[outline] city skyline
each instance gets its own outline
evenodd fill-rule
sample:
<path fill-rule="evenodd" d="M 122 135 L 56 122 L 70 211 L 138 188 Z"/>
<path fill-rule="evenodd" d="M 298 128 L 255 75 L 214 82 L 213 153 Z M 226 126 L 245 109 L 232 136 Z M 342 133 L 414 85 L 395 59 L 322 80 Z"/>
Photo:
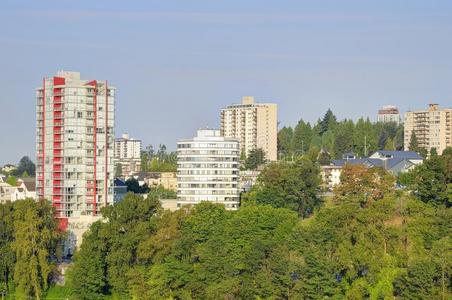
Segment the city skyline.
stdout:
<path fill-rule="evenodd" d="M 105 78 L 118 88 L 116 137 L 125 132 L 143 140 L 143 145 L 163 143 L 175 151 L 177 140 L 190 134 L 206 124 L 219 128 L 220 109 L 232 103 L 238 103 L 242 96 L 251 95 L 263 102 L 278 103 L 280 127 L 294 124 L 301 118 L 311 122 L 316 121 L 330 107 L 339 119 L 366 117 L 376 120 L 376 113 L 383 104 L 397 105 L 401 113 L 421 108 L 432 102 L 444 107 L 450 107 L 452 88 L 448 80 L 452 75 L 452 63 L 449 55 L 452 45 L 448 37 L 452 30 L 451 3 L 444 1 L 427 4 L 422 1 L 411 1 L 409 7 L 390 1 L 380 1 L 378 6 L 345 0 L 339 5 L 330 0 L 320 4 L 309 1 L 272 3 L 251 1 L 245 4 L 234 1 L 214 4 L 202 0 L 191 3 L 137 2 L 125 10 L 120 3 L 109 2 L 108 9 L 101 2 L 93 4 L 85 0 L 68 5 L 48 1 L 6 1 L 1 4 L 0 25 L 8 29 L 1 32 L 1 63 L 5 71 L 0 75 L 2 119 L 7 125 L 0 151 L 0 164 L 16 163 L 24 154 L 35 160 L 35 105 L 34 92 L 44 76 L 50 76 L 58 70 L 78 71 L 86 79 Z M 192 109 L 185 110 L 187 101 Z"/>

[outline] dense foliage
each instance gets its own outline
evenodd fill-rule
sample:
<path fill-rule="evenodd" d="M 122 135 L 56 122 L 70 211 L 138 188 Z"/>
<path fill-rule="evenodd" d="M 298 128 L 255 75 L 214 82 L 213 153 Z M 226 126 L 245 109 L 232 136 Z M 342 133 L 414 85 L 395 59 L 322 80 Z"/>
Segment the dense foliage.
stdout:
<path fill-rule="evenodd" d="M 248 155 L 245 160 L 244 165 L 244 169 L 249 170 L 254 170 L 265 163 L 266 162 L 265 153 L 263 149 L 259 148 L 258 149 L 252 150 Z"/>
<path fill-rule="evenodd" d="M 330 154 L 332 158 L 341 158 L 341 154 L 351 151 L 360 156 L 366 156 L 377 150 L 403 150 L 403 126 L 395 123 L 373 123 L 368 119 L 359 119 L 356 123 L 351 120 L 346 120 L 338 121 L 331 110 L 328 110 L 322 119 L 313 125 L 301 119 L 295 127 L 283 127 L 278 134 L 278 152 L 281 159 L 288 159 L 311 152 L 319 154 L 320 149 Z"/>
<path fill-rule="evenodd" d="M 257 184 L 246 197 L 246 201 L 238 211 L 226 211 L 223 206 L 205 202 L 193 207 L 184 207 L 174 212 L 162 211 L 158 199 L 163 193 L 155 188 L 146 199 L 129 192 L 121 203 L 103 209 L 104 220 L 94 223 L 86 234 L 67 276 L 66 290 L 54 290 L 70 299 L 350 299 L 451 299 L 452 272 L 451 211 L 450 207 L 451 185 L 452 151 L 448 148 L 441 156 L 433 155 L 410 173 L 409 191 L 397 190 L 394 184 L 395 178 L 381 169 L 361 166 L 345 166 L 340 185 L 334 189 L 332 198 L 323 202 L 318 199 L 318 166 L 306 158 L 270 164 L 263 170 Z M 27 200 L 0 205 L 0 288 L 15 294 L 17 299 L 25 299 L 29 296 L 45 297 L 57 252 L 58 230 L 49 205 Z"/>
<path fill-rule="evenodd" d="M 177 156 L 176 152 L 167 152 L 167 147 L 163 144 L 159 144 L 157 152 L 156 152 L 151 144 L 147 146 L 145 151 L 142 151 L 141 156 L 141 171 L 160 172 L 175 172 L 177 169 Z"/>
<path fill-rule="evenodd" d="M 293 162 L 274 162 L 266 166 L 260 174 L 256 184 L 247 195 L 243 195 L 244 203 L 250 202 L 263 205 L 267 204 L 277 208 L 285 208 L 296 211 L 300 216 L 304 217 L 308 216 L 319 206 L 321 202 L 318 196 L 320 183 L 319 168 L 310 160 L 305 158 L 301 158 Z"/>
<path fill-rule="evenodd" d="M 449 208 L 452 204 L 452 147 L 448 147 L 443 151 L 442 155 L 438 155 L 433 152 L 428 159 L 424 160 L 424 163 L 417 166 L 410 172 L 399 175 L 399 182 L 407 186 L 417 198 L 425 202 L 432 202 L 438 204 L 444 204 Z"/>
<path fill-rule="evenodd" d="M 150 189 L 147 184 L 140 185 L 138 180 L 134 178 L 129 178 L 125 183 L 127 187 L 127 192 L 130 192 L 138 194 L 144 194 L 149 193 Z"/>
<path fill-rule="evenodd" d="M 8 172 L 4 169 L 0 169 L 0 170 L 3 175 L 7 175 L 19 177 L 24 177 L 35 176 L 35 170 L 36 168 L 34 163 L 30 159 L 28 156 L 23 156 L 20 160 L 16 168 Z"/>
<path fill-rule="evenodd" d="M 17 201 L 13 203 L 0 204 L 0 293 L 5 294 L 14 293 L 16 299 L 27 299 L 32 296 L 38 299 L 44 295 L 48 288 L 52 277 L 52 273 L 55 269 L 55 263 L 61 255 L 61 234 L 58 228 L 57 220 L 53 216 L 53 208 L 46 202 L 37 202 L 30 199 Z"/>
<path fill-rule="evenodd" d="M 344 173 L 342 185 L 335 189 L 333 198 L 306 218 L 300 218 L 298 204 L 308 199 L 307 186 L 315 186 L 318 173 L 317 166 L 306 160 L 298 160 L 293 163 L 288 162 L 271 164 L 264 170 L 256 189 L 251 191 L 245 204 L 237 211 L 227 211 L 220 205 L 205 203 L 171 212 L 161 210 L 155 196 L 150 196 L 144 200 L 130 193 L 123 201 L 105 211 L 106 221 L 95 223 L 87 234 L 75 261 L 70 277 L 73 299 L 101 299 L 106 297 L 140 299 L 364 299 L 451 299 L 451 210 L 444 203 L 396 190 L 393 177 L 380 169 L 370 169 L 359 166 L 347 167 Z M 442 165 L 450 169 L 451 161 L 441 156 Z M 433 167 L 432 172 L 441 172 Z"/>

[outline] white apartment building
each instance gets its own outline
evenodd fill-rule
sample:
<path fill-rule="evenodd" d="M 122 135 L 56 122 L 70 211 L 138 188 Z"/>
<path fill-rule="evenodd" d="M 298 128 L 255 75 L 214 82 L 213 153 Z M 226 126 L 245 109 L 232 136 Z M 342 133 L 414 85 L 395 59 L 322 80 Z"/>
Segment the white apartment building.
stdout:
<path fill-rule="evenodd" d="M 108 85 L 107 81 L 91 80 L 82 80 L 78 72 L 59 71 L 56 76 L 43 78 L 43 85 L 36 90 L 37 104 L 37 132 L 36 142 L 37 158 L 36 185 L 38 199 L 50 200 L 56 211 L 56 217 L 60 219 L 61 228 L 67 228 L 69 217 L 94 216 L 99 214 L 100 208 L 113 203 L 114 170 L 113 157 L 115 114 L 115 88 Z"/>
<path fill-rule="evenodd" d="M 177 182 L 178 180 L 177 199 L 177 207 L 187 204 L 196 204 L 202 201 L 209 201 L 223 204 L 228 210 L 236 210 L 239 205 L 239 161 L 240 151 L 238 139 L 232 138 L 222 137 L 219 130 L 205 129 L 197 130 L 197 136 L 192 139 L 188 139 L 180 140 L 177 145 L 178 167 Z"/>
<path fill-rule="evenodd" d="M 384 105 L 378 112 L 377 121 L 382 123 L 395 122 L 396 124 L 400 124 L 401 120 L 400 114 L 398 109 L 396 106 L 390 105 Z"/>
<path fill-rule="evenodd" d="M 141 149 L 142 143 L 140 139 L 130 138 L 128 134 L 123 134 L 121 138 L 117 138 L 115 141 L 115 145 L 114 150 L 115 165 L 121 165 L 121 177 L 125 178 L 131 174 L 140 171 L 141 161 Z"/>
<path fill-rule="evenodd" d="M 264 150 L 267 160 L 272 161 L 277 161 L 277 104 L 267 103 L 256 103 L 254 97 L 247 96 L 242 98 L 241 104 L 233 104 L 221 110 L 221 134 L 225 137 L 238 139 L 240 143 L 241 151 L 247 155 L 253 150 L 260 148 Z"/>
<path fill-rule="evenodd" d="M 446 108 L 440 109 L 437 104 L 430 104 L 427 110 L 419 110 L 406 112 L 404 122 L 404 147 L 405 151 L 410 149 L 409 148 L 412 132 L 414 132 L 418 142 L 418 146 L 424 148 L 429 151 L 434 147 L 440 155 L 445 148 L 452 146 L 452 108 Z"/>

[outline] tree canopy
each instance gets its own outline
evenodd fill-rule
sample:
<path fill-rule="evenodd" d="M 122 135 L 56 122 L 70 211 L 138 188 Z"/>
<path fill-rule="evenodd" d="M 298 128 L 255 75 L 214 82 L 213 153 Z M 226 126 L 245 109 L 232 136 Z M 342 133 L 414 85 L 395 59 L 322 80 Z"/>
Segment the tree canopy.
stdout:
<path fill-rule="evenodd" d="M 295 127 L 285 126 L 278 133 L 278 152 L 281 159 L 302 156 L 305 154 L 318 152 L 322 149 L 331 155 L 332 158 L 341 158 L 343 153 L 348 152 L 353 152 L 359 156 L 367 156 L 377 150 L 403 150 L 404 135 L 403 125 L 399 125 L 394 122 L 384 123 L 373 123 L 368 119 L 361 118 L 355 122 L 346 119 L 342 120 L 338 120 L 332 111 L 328 110 L 322 119 L 313 124 L 308 123 L 301 119 Z"/>

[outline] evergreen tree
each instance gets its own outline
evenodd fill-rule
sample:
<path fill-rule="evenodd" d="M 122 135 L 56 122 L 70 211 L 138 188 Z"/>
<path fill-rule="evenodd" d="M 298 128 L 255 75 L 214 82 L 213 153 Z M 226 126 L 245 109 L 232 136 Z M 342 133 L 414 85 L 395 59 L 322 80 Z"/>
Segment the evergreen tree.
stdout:
<path fill-rule="evenodd" d="M 308 151 L 309 148 L 311 143 L 312 137 L 312 129 L 310 124 L 306 123 L 302 120 L 300 120 L 294 130 L 292 142 L 292 149 L 298 154 L 302 154 Z"/>
<path fill-rule="evenodd" d="M 251 150 L 249 154 L 245 161 L 245 169 L 249 170 L 253 170 L 257 169 L 260 165 L 264 164 L 266 160 L 265 157 L 265 153 L 263 149 L 257 148 L 259 149 Z"/>
<path fill-rule="evenodd" d="M 337 122 L 336 118 L 332 111 L 329 109 L 328 109 L 320 123 L 319 134 L 322 135 L 329 130 L 332 130 L 336 124 Z"/>
<path fill-rule="evenodd" d="M 292 147 L 293 131 L 292 127 L 283 127 L 278 133 L 278 138 L 277 136 L 278 142 L 278 152 L 281 156 L 285 156 L 289 155 L 292 151 Z"/>
<path fill-rule="evenodd" d="M 416 135 L 414 131 L 412 131 L 410 139 L 409 148 L 410 151 L 413 151 L 418 152 L 419 150 L 418 141 Z"/>

